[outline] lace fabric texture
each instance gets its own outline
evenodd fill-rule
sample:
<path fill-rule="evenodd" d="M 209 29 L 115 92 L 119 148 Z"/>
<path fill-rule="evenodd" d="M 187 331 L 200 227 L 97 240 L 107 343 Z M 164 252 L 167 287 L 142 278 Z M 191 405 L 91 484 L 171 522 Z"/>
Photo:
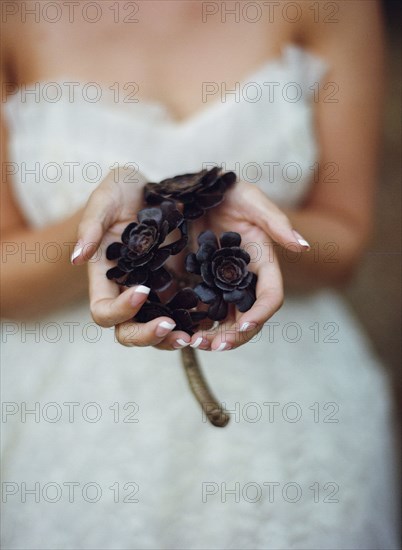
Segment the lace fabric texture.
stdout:
<path fill-rule="evenodd" d="M 229 427 L 219 431 L 206 423 L 187 387 L 178 355 L 149 348 L 127 349 L 114 342 L 113 331 L 95 327 L 84 302 L 29 325 L 3 322 L 2 376 L 3 399 L 10 407 L 2 428 L 3 478 L 10 492 L 3 506 L 3 546 L 8 548 L 201 549 L 226 548 L 271 549 L 398 548 L 393 497 L 395 480 L 390 431 L 390 402 L 387 381 L 363 334 L 339 296 L 335 292 L 323 291 L 303 296 L 291 296 L 253 342 L 233 352 L 217 354 L 201 352 L 201 360 L 215 393 L 233 413 Z M 160 103 L 115 103 L 105 96 L 99 102 L 23 100 L 18 93 L 5 104 L 10 130 L 10 159 L 20 170 L 13 176 L 15 195 L 32 226 L 41 227 L 61 219 L 83 204 L 104 174 L 115 164 L 133 163 L 148 179 L 156 181 L 174 174 L 200 170 L 203 165 L 222 164 L 260 187 L 281 206 L 295 206 L 307 195 L 318 154 L 313 125 L 312 88 L 325 71 L 325 62 L 291 45 L 280 58 L 266 63 L 240 84 L 267 90 L 269 83 L 279 83 L 274 101 L 228 98 L 228 102 L 207 103 L 201 112 L 179 124 Z M 281 95 L 284 86 L 297 82 L 303 95 L 293 102 Z M 31 171 L 38 162 L 41 178 L 22 172 L 24 166 Z M 273 162 L 280 166 L 272 178 Z M 37 496 L 24 492 L 36 487 Z"/>

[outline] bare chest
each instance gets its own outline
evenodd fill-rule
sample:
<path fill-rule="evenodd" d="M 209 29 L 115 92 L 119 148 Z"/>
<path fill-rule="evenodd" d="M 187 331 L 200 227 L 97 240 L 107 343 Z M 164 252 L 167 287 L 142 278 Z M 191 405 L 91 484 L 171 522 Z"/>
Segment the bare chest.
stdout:
<path fill-rule="evenodd" d="M 137 97 L 162 103 L 179 119 L 189 116 L 202 106 L 206 83 L 230 88 L 264 62 L 279 55 L 283 45 L 293 40 L 297 29 L 285 21 L 270 22 L 263 18 L 253 22 L 241 12 L 234 15 L 206 12 L 205 7 L 216 3 L 194 2 L 160 2 L 156 0 L 149 2 L 107 2 L 91 3 L 101 8 L 89 10 L 87 2 L 81 3 L 71 13 L 71 3 L 65 3 L 57 21 L 49 22 L 57 15 L 48 12 L 28 17 L 24 25 L 16 23 L 17 39 L 12 41 L 14 72 L 18 83 L 52 80 L 65 77 L 87 82 L 94 82 L 103 87 L 115 87 Z"/>

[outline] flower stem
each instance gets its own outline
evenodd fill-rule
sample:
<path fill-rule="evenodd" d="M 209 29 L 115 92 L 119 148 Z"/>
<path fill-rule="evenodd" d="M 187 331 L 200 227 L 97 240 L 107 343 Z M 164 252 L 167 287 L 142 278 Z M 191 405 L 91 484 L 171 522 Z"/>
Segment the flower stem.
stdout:
<path fill-rule="evenodd" d="M 202 372 L 195 350 L 189 346 L 181 350 L 181 354 L 182 362 L 191 391 L 199 403 L 211 424 L 217 427 L 224 427 L 228 424 L 230 417 L 228 413 L 219 403 L 210 390 Z"/>

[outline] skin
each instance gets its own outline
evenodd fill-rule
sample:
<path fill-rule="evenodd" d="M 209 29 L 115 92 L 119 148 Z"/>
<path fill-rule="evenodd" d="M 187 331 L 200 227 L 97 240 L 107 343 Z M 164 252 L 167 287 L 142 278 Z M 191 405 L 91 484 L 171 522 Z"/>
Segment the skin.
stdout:
<path fill-rule="evenodd" d="M 383 37 L 378 2 L 338 1 L 337 23 L 326 23 L 323 15 L 316 22 L 307 2 L 301 2 L 302 16 L 298 23 L 289 23 L 279 15 L 271 22 L 265 17 L 253 25 L 243 18 L 237 23 L 230 16 L 223 25 L 219 15 L 202 22 L 199 2 L 153 2 L 140 2 L 140 23 L 136 24 L 113 23 L 111 9 L 105 17 L 91 26 L 79 17 L 72 25 L 65 19 L 58 23 L 34 22 L 32 17 L 22 24 L 20 14 L 7 19 L 2 41 L 3 81 L 19 85 L 40 80 L 54 80 L 72 72 L 76 80 L 101 82 L 106 86 L 134 80 L 140 84 L 139 99 L 154 100 L 165 105 L 178 121 L 187 119 L 204 109 L 200 93 L 202 81 L 226 82 L 228 88 L 268 59 L 277 57 L 285 44 L 295 42 L 327 60 L 330 69 L 319 89 L 325 90 L 325 83 L 335 82 L 339 87 L 337 104 L 324 101 L 325 94 L 314 104 L 316 129 L 320 151 L 320 165 L 334 161 L 339 167 L 336 184 L 325 181 L 326 172 L 321 171 L 305 203 L 297 210 L 281 211 L 257 187 L 241 182 L 228 193 L 224 202 L 208 216 L 207 224 L 219 233 L 224 230 L 238 230 L 246 241 L 276 243 L 277 257 L 264 257 L 253 267 L 259 276 L 256 305 L 246 313 L 233 316 L 214 333 L 196 333 L 191 340 L 192 344 L 202 335 L 201 349 L 217 349 L 224 340 L 229 348 L 234 348 L 250 339 L 283 302 L 282 273 L 287 287 L 304 288 L 342 284 L 351 276 L 367 243 L 370 234 L 377 165 L 378 138 L 381 119 Z M 109 175 L 92 195 L 86 207 L 67 219 L 40 230 L 29 227 L 13 197 L 10 182 L 2 182 L 1 240 L 5 243 L 44 243 L 48 241 L 73 242 L 78 238 L 79 246 L 94 242 L 104 250 L 110 239 L 116 240 L 124 227 L 141 206 L 140 189 L 130 189 Z M 87 288 L 86 263 L 92 251 L 88 246 L 72 267 L 68 265 L 68 251 L 59 263 L 39 262 L 28 256 L 22 270 L 19 254 L 9 256 L 2 268 L 1 306 L 4 317 L 19 319 L 45 313 L 84 296 Z M 162 338 L 155 333 L 163 317 L 139 327 L 129 321 L 147 297 L 130 289 L 120 294 L 118 287 L 105 279 L 106 259 L 88 263 L 91 309 L 95 321 L 102 326 L 115 326 L 118 339 L 124 345 L 152 345 L 165 349 L 177 349 L 177 339 L 190 340 L 184 333 L 175 330 Z M 329 263 L 299 246 L 292 227 L 321 251 L 327 243 L 335 243 L 337 250 L 336 263 Z M 300 255 L 297 262 L 283 261 L 281 247 L 290 243 Z M 2 127 L 3 139 L 2 162 L 7 161 L 7 128 Z M 240 334 L 239 329 L 246 322 L 250 323 L 249 331 Z M 128 197 L 131 202 L 131 212 L 123 206 Z"/>

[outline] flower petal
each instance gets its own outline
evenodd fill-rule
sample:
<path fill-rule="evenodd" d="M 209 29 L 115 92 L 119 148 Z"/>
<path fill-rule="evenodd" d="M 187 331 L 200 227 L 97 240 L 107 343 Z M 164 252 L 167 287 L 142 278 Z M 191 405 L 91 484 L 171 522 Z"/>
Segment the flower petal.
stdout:
<path fill-rule="evenodd" d="M 194 253 L 190 253 L 186 256 L 185 261 L 185 268 L 187 272 L 191 273 L 200 274 L 200 265 L 198 262 Z"/>
<path fill-rule="evenodd" d="M 236 304 L 239 311 L 242 312 L 248 311 L 252 306 L 256 300 L 256 298 L 255 294 L 253 290 L 249 288 L 247 288 L 244 292 L 245 292 L 245 294 L 241 301 L 240 301 Z"/>
<path fill-rule="evenodd" d="M 190 314 L 193 324 L 198 324 L 200 321 L 205 319 L 208 315 L 207 311 L 191 311 Z"/>
<path fill-rule="evenodd" d="M 208 310 L 208 317 L 213 320 L 219 321 L 224 319 L 227 317 L 228 311 L 228 305 L 225 301 L 224 302 L 223 297 L 218 300 L 217 300 L 211 305 L 210 306 Z"/>
<path fill-rule="evenodd" d="M 243 289 L 249 286 L 253 280 L 254 273 L 250 272 L 248 272 L 244 279 L 237 285 L 238 290 L 239 289 Z"/>
<path fill-rule="evenodd" d="M 148 301 L 150 302 L 157 303 L 161 303 L 161 301 L 157 293 L 151 290 L 149 293 L 148 297 Z"/>
<path fill-rule="evenodd" d="M 226 248 L 222 248 L 217 250 L 212 257 L 212 261 L 214 261 L 218 258 L 228 257 L 232 257 L 243 260 L 246 265 L 250 263 L 251 259 L 248 253 L 243 249 L 239 247 L 230 247 Z"/>
<path fill-rule="evenodd" d="M 227 284 L 220 280 L 215 278 L 214 282 L 217 288 L 218 288 L 224 291 L 230 291 L 234 289 L 235 288 L 233 285 Z"/>
<path fill-rule="evenodd" d="M 185 174 L 177 175 L 173 177 L 162 180 L 159 185 L 164 189 L 164 191 L 168 190 L 171 192 L 179 192 L 195 186 L 200 182 L 203 176 L 208 170 L 203 170 L 196 173 L 189 173 Z"/>
<path fill-rule="evenodd" d="M 155 206 L 153 207 L 148 207 L 141 210 L 137 213 L 137 218 L 140 223 L 141 223 L 147 220 L 153 220 L 159 225 L 162 221 L 163 214 L 161 208 Z"/>
<path fill-rule="evenodd" d="M 162 267 L 157 270 L 150 272 L 148 279 L 148 284 L 153 290 L 157 291 L 161 291 L 167 288 L 170 284 L 172 280 L 171 274 L 163 267 Z"/>
<path fill-rule="evenodd" d="M 120 270 L 126 273 L 127 273 L 133 270 L 134 267 L 132 261 L 128 258 L 123 256 L 118 260 L 118 264 L 117 265 Z"/>
<path fill-rule="evenodd" d="M 223 200 L 223 195 L 219 193 L 215 193 L 213 194 L 199 194 L 197 197 L 197 203 L 204 209 L 208 209 L 216 206 L 222 202 Z"/>
<path fill-rule="evenodd" d="M 214 278 L 211 270 L 211 266 L 209 262 L 206 261 L 201 264 L 201 276 L 202 276 L 205 283 L 210 286 L 214 286 Z"/>
<path fill-rule="evenodd" d="M 165 201 L 161 203 L 160 207 L 166 220 L 168 221 L 169 225 L 169 232 L 178 227 L 183 220 L 183 216 L 179 210 L 176 207 L 175 203 L 172 201 Z"/>
<path fill-rule="evenodd" d="M 208 286 L 203 283 L 199 283 L 194 289 L 194 291 L 202 302 L 208 304 L 210 304 L 215 301 L 218 300 L 219 296 L 218 292 L 215 289 Z"/>
<path fill-rule="evenodd" d="M 123 244 L 118 242 L 114 242 L 107 247 L 106 254 L 106 258 L 109 260 L 115 260 L 119 258 L 122 250 Z"/>
<path fill-rule="evenodd" d="M 130 235 L 131 231 L 136 228 L 138 224 L 135 222 L 133 222 L 128 225 L 127 226 L 124 230 L 121 237 L 122 241 L 124 244 L 128 244 L 128 242 Z"/>
<path fill-rule="evenodd" d="M 158 204 L 163 201 L 163 196 L 162 198 L 159 192 L 159 184 L 157 183 L 149 182 L 145 185 L 144 190 L 144 198 L 146 203 L 151 204 Z"/>
<path fill-rule="evenodd" d="M 169 308 L 173 310 L 178 309 L 191 309 L 197 306 L 198 302 L 198 297 L 194 290 L 190 288 L 184 288 L 176 293 L 176 294 L 167 304 Z"/>
<path fill-rule="evenodd" d="M 143 284 L 147 281 L 149 272 L 149 269 L 146 267 L 139 267 L 141 268 L 137 268 L 129 273 L 124 283 L 125 286 L 130 287 L 136 285 Z"/>
<path fill-rule="evenodd" d="M 161 225 L 159 231 L 158 244 L 159 244 L 163 243 L 167 236 L 170 231 L 170 226 L 168 221 L 166 220 L 164 220 Z"/>
<path fill-rule="evenodd" d="M 197 241 L 200 246 L 205 243 L 208 243 L 213 245 L 215 249 L 218 249 L 219 247 L 217 239 L 214 233 L 210 230 L 207 230 L 200 233 L 197 238 Z"/>
<path fill-rule="evenodd" d="M 196 258 L 198 262 L 202 263 L 203 262 L 209 261 L 210 259 L 213 255 L 215 251 L 215 249 L 214 245 L 209 242 L 206 242 L 201 245 L 196 254 Z"/>
<path fill-rule="evenodd" d="M 204 189 L 207 189 L 215 183 L 223 170 L 219 167 L 213 167 L 213 168 L 206 172 L 201 181 L 201 184 Z"/>
<path fill-rule="evenodd" d="M 121 269 L 117 267 L 113 267 L 106 272 L 106 277 L 110 280 L 119 279 L 125 275 L 125 274 Z"/>
<path fill-rule="evenodd" d="M 136 267 L 141 266 L 146 264 L 152 259 L 154 255 L 154 251 L 152 249 L 150 252 L 144 255 L 131 259 L 132 266 Z"/>
<path fill-rule="evenodd" d="M 242 282 L 247 273 L 247 268 L 245 263 L 242 259 L 233 257 L 224 258 L 218 257 L 212 263 L 212 271 L 216 282 L 218 280 L 226 284 L 231 285 L 232 288 L 236 287 L 240 282 Z"/>
<path fill-rule="evenodd" d="M 188 223 L 187 221 L 183 219 L 182 224 L 181 222 L 180 226 L 179 226 L 183 236 L 186 235 L 188 235 Z"/>
<path fill-rule="evenodd" d="M 224 192 L 236 182 L 237 178 L 236 174 L 232 171 L 231 171 L 224 173 L 220 178 L 220 185 L 225 187 L 224 188 Z"/>
<path fill-rule="evenodd" d="M 223 293 L 223 297 L 226 302 L 231 303 L 236 303 L 241 301 L 245 295 L 246 291 L 242 290 L 234 289 L 235 290 L 225 292 Z"/>
<path fill-rule="evenodd" d="M 165 246 L 159 249 L 162 250 L 168 250 L 170 255 L 175 255 L 182 251 L 185 247 L 187 245 L 188 239 L 187 234 L 176 241 Z"/>
<path fill-rule="evenodd" d="M 170 256 L 171 255 L 169 250 L 167 249 L 161 248 L 155 252 L 154 256 L 150 262 L 148 264 L 149 270 L 153 271 L 160 268 L 167 260 Z"/>
<path fill-rule="evenodd" d="M 192 320 L 190 314 L 187 310 L 183 309 L 177 309 L 172 312 L 172 316 L 176 324 L 175 330 L 182 330 L 189 333 L 192 332 L 193 321 Z"/>
<path fill-rule="evenodd" d="M 192 202 L 194 203 L 189 203 L 184 205 L 183 211 L 183 215 L 185 219 L 189 219 L 193 220 L 198 218 L 202 216 L 204 212 L 203 208 L 196 204 L 198 203 Z"/>
<path fill-rule="evenodd" d="M 147 301 L 143 305 L 134 318 L 134 320 L 140 323 L 145 323 L 150 321 L 158 317 L 165 316 L 172 318 L 172 314 L 167 307 L 161 304 L 151 302 Z"/>
<path fill-rule="evenodd" d="M 222 248 L 231 247 L 239 247 L 241 242 L 241 237 L 239 233 L 235 232 L 225 232 L 221 234 L 220 239 L 220 244 Z"/>

